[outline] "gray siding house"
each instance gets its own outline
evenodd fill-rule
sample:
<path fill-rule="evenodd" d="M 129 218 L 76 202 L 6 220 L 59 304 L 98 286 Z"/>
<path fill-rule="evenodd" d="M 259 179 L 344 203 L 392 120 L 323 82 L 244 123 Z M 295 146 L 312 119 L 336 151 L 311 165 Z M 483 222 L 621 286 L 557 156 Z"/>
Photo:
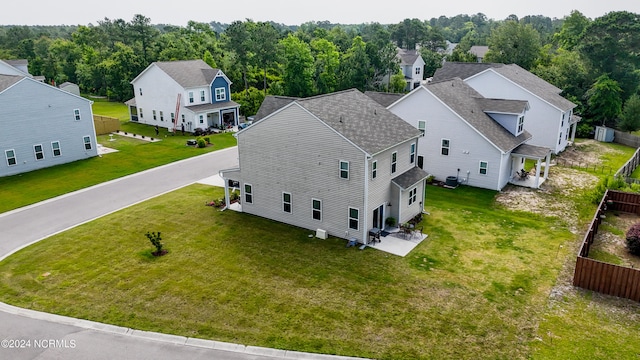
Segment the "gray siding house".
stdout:
<path fill-rule="evenodd" d="M 241 194 L 241 211 L 312 230 L 320 229 L 333 236 L 367 243 L 369 230 L 373 228 L 383 229 L 386 218 L 392 217 L 401 222 L 406 222 L 423 211 L 426 172 L 417 167 L 417 140 L 422 135 L 419 131 L 356 89 L 303 99 L 286 99 L 284 107 L 257 121 L 251 126 L 237 133 L 240 168 L 224 170 L 219 173 L 225 181 L 225 190 L 228 207 L 230 182 L 239 187 Z"/>
<path fill-rule="evenodd" d="M 38 81 L 30 77 L 18 75 L 0 75 L 0 129 L 0 155 L 3 159 L 0 163 L 0 176 L 11 175 L 84 159 L 98 155 L 91 101 Z"/>

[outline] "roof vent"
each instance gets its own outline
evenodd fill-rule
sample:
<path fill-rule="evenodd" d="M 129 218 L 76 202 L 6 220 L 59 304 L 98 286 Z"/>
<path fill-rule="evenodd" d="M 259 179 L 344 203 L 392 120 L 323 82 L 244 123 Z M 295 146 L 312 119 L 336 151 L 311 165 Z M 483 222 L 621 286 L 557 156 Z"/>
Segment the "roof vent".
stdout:
<path fill-rule="evenodd" d="M 342 115 L 341 114 L 339 121 L 341 124 L 343 121 Z"/>
<path fill-rule="evenodd" d="M 374 115 L 377 115 L 377 109 L 374 109 Z"/>

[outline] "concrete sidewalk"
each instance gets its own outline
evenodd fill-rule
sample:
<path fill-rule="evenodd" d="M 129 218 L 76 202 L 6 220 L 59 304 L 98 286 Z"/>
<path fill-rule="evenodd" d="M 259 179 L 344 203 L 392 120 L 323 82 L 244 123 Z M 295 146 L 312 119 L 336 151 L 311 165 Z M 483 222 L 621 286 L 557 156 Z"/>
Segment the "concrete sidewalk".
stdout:
<path fill-rule="evenodd" d="M 0 303 L 0 359 L 64 359 L 69 360 L 106 359 L 225 359 L 236 360 L 301 359 L 354 359 L 345 357 L 297 352 L 191 338 L 143 331 L 24 309 Z M 233 147 L 191 158 L 111 181 L 8 212 L 0 214 L 0 261 L 20 249 L 50 236 L 146 200 L 197 182 L 214 183 L 218 181 L 215 177 L 220 169 L 237 167 L 237 148 Z"/>

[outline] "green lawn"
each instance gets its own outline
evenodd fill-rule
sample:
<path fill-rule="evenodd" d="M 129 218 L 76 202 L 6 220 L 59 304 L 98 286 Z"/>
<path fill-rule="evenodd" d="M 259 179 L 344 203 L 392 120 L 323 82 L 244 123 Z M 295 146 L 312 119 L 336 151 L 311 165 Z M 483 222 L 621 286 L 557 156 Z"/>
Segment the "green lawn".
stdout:
<path fill-rule="evenodd" d="M 119 151 L 106 155 L 12 176 L 0 178 L 0 213 L 11 210 L 117 178 L 165 164 L 236 145 L 236 139 L 229 133 L 210 135 L 211 146 L 204 148 L 186 147 L 186 139 L 193 139 L 192 135 L 172 135 L 163 128 L 159 136 L 163 141 L 153 143 L 115 135 L 115 141 L 110 141 L 107 135 L 98 136 L 98 143 Z M 123 122 L 121 126 L 122 131 L 153 137 L 157 136 L 152 126 Z M 126 107 L 122 104 L 97 101 L 94 105 L 95 114 L 104 109 L 118 109 L 126 111 Z M 104 111 L 115 117 L 115 112 Z"/>
<path fill-rule="evenodd" d="M 95 98 L 88 96 L 84 96 L 95 103 L 92 104 L 93 113 L 97 115 L 108 116 L 118 118 L 121 122 L 125 122 L 129 120 L 129 115 L 127 106 L 123 103 L 110 101 L 104 98 Z"/>

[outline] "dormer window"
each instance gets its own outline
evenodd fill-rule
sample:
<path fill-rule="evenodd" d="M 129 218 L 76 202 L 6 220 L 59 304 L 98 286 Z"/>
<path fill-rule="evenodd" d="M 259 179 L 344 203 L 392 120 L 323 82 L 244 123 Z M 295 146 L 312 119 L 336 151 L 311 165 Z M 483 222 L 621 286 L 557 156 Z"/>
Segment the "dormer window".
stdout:
<path fill-rule="evenodd" d="M 226 92 L 225 88 L 217 88 L 215 89 L 216 101 L 225 101 L 226 99 Z"/>
<path fill-rule="evenodd" d="M 523 132 L 524 128 L 524 116 L 520 116 L 518 119 L 517 135 L 518 135 Z"/>

